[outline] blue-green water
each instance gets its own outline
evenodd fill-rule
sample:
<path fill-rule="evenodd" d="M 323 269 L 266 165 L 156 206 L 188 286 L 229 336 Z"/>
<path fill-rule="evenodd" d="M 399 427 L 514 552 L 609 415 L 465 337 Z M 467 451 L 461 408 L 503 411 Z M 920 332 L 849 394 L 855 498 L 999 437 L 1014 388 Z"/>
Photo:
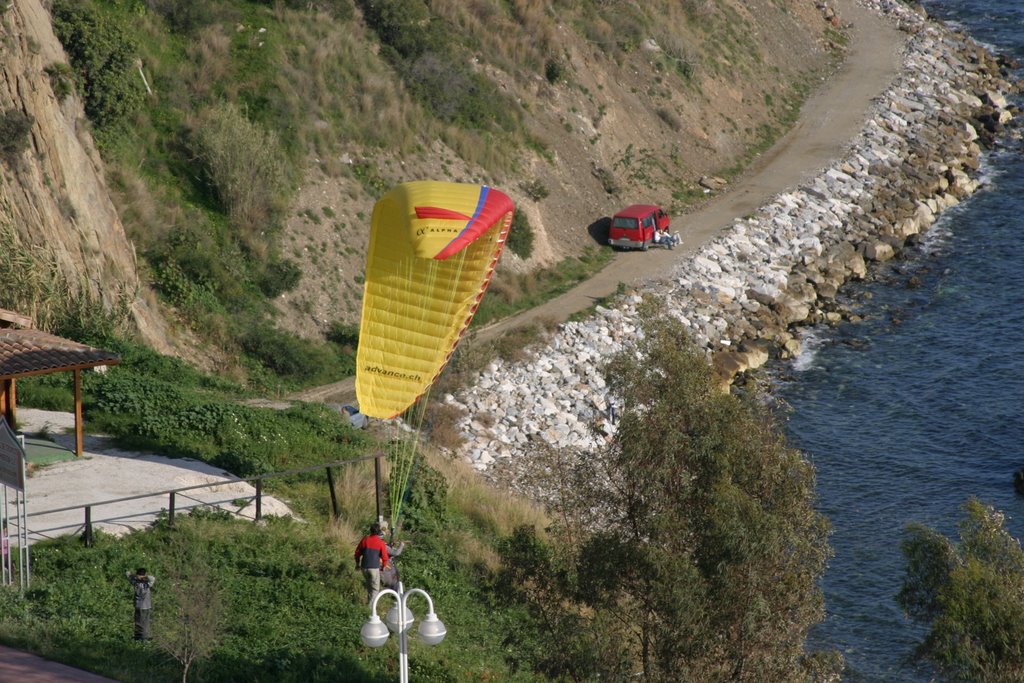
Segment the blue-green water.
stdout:
<path fill-rule="evenodd" d="M 849 666 L 848 681 L 927 681 L 935 674 L 913 661 L 914 649 L 925 633 L 921 627 L 905 619 L 895 601 L 905 569 L 899 546 L 905 524 L 916 520 L 954 537 L 962 503 L 972 495 L 1007 513 L 1010 532 L 1024 538 L 1024 499 L 1013 491 L 1013 473 L 1024 466 L 1024 209 L 1024 157 L 1018 147 L 1009 146 L 988 156 L 983 175 L 989 187 L 943 216 L 921 247 L 884 269 L 879 282 L 852 287 L 847 293 L 866 321 L 816 333 L 812 350 L 783 371 L 777 394 L 792 407 L 785 420 L 789 437 L 817 466 L 819 508 L 832 520 L 834 557 L 823 580 L 827 618 L 812 634 L 811 648 L 841 650 Z M 932 15 L 954 21 L 981 41 L 1019 59 L 1024 58 L 1024 0 L 923 2 Z"/>

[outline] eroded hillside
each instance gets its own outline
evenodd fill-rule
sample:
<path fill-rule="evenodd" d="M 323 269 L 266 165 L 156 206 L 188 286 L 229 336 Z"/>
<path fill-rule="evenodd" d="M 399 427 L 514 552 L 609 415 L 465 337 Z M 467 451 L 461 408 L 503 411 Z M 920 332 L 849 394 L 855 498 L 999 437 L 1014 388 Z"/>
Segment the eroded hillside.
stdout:
<path fill-rule="evenodd" d="M 131 290 L 135 323 L 150 343 L 211 364 L 245 347 L 244 333 L 265 321 L 312 339 L 322 339 L 332 324 L 358 321 L 368 221 L 376 197 L 396 182 L 427 178 L 493 183 L 512 196 L 535 236 L 529 259 L 507 252 L 499 273 L 547 266 L 599 244 L 594 224 L 624 203 L 660 202 L 678 215 L 708 196 L 701 177 L 731 178 L 790 125 L 805 94 L 826 75 L 840 52 L 840 22 L 820 0 L 698 0 L 607 3 L 527 0 L 434 0 L 403 5 L 416 10 L 394 17 L 386 0 L 175 3 L 162 0 L 18 0 L 1 11 L 0 108 L 31 121 L 25 144 L 4 161 L 0 192 L 0 226 L 17 237 L 19 245 L 59 264 L 71 282 L 83 282 L 110 304 L 120 291 Z M 283 165 L 262 204 L 244 214 L 219 184 L 208 131 L 227 120 Z M 82 83 L 79 46 L 72 45 L 70 62 L 51 25 L 64 42 L 91 39 L 80 25 L 101 19 L 116 27 L 102 37 L 119 48 L 121 100 L 96 100 L 97 84 Z M 208 338 L 202 352 L 189 351 L 180 342 L 190 330 Z M 79 68 L 78 95 L 70 75 Z M 160 300 L 161 316 L 146 302 Z"/>
<path fill-rule="evenodd" d="M 0 163 L 0 248 L 4 253 L 4 293 L 0 304 L 37 318 L 47 316 L 43 309 L 47 297 L 83 296 L 111 308 L 123 302 L 129 306 L 136 326 L 147 333 L 146 341 L 158 349 L 165 349 L 162 320 L 139 286 L 136 255 L 112 201 L 105 179 L 104 165 L 94 145 L 78 98 L 58 98 L 55 81 L 61 79 L 54 66 L 66 65 L 67 59 L 53 32 L 48 11 L 38 0 L 19 0 L 0 12 L 0 118 L 3 153 Z"/>
<path fill-rule="evenodd" d="M 522 107 L 527 128 L 537 145 L 519 147 L 513 160 L 488 165 L 461 155 L 441 138 L 426 140 L 418 153 L 365 149 L 355 139 L 338 151 L 343 163 L 369 162 L 385 185 L 410 179 L 439 178 L 493 182 L 511 195 L 536 233 L 534 254 L 527 264 L 506 251 L 501 268 L 524 268 L 553 263 L 597 244 L 592 225 L 625 203 L 660 202 L 678 215 L 707 195 L 699 180 L 704 176 L 729 177 L 787 126 L 805 94 L 827 71 L 838 53 L 838 23 L 831 11 L 812 1 L 777 2 L 761 1 L 622 3 L 622 14 L 589 22 L 556 2 L 516 23 L 484 13 L 485 3 L 431 3 L 451 23 L 500 36 L 492 54 L 485 48 L 473 56 L 474 64 Z M 303 265 L 304 287 L 281 298 L 277 305 L 288 325 L 310 335 L 337 317 L 357 322 L 359 299 L 350 286 L 360 281 L 368 218 L 374 198 L 363 192 L 358 179 L 323 171 L 329 165 L 312 163 L 283 236 Z"/>

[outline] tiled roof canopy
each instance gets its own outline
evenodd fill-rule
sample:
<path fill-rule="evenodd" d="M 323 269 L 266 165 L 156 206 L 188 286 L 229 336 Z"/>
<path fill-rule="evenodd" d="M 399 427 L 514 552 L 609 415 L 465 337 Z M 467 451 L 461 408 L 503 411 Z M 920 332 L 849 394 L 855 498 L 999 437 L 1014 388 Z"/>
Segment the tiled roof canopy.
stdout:
<path fill-rule="evenodd" d="M 120 362 L 120 355 L 81 344 L 34 329 L 0 329 L 0 379 L 42 374 L 116 364 Z"/>

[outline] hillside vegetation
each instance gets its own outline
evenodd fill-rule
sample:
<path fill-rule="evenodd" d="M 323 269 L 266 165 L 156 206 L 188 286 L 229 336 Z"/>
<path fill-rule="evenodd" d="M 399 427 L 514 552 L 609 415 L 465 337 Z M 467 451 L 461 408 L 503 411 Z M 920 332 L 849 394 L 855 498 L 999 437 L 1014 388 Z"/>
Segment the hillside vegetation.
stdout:
<path fill-rule="evenodd" d="M 438 648 L 411 642 L 412 679 L 446 683 L 460 681 L 834 681 L 839 655 L 803 651 L 807 632 L 823 615 L 819 580 L 828 556 L 826 520 L 813 508 L 814 469 L 776 433 L 763 402 L 719 393 L 702 353 L 689 343 L 680 322 L 645 315 L 645 363 L 628 351 L 613 358 L 606 377 L 627 400 L 618 435 L 603 450 L 538 453 L 540 486 L 552 493 L 549 516 L 486 483 L 465 464 L 428 451 L 416 466 L 399 524 L 399 538 L 411 542 L 399 560 L 406 586 L 427 589 L 449 634 Z M 373 515 L 373 470 L 364 463 L 337 467 L 338 518 L 333 517 L 322 471 L 269 480 L 267 491 L 288 501 L 302 519 L 271 519 L 261 525 L 228 518 L 227 513 L 201 511 L 117 539 L 101 534 L 92 548 L 71 537 L 34 544 L 32 586 L 22 596 L 14 586 L 0 591 L 0 640 L 131 683 L 188 680 L 185 659 L 195 681 L 386 681 L 397 676 L 393 643 L 377 651 L 361 645 L 358 630 L 369 614 L 359 576 L 352 568 L 352 549 Z M 219 399 L 233 391 L 144 352 L 133 352 L 105 378 L 90 380 L 88 418 L 127 444 L 261 472 L 347 459 L 388 445 L 388 436 L 354 432 L 318 405 L 279 411 L 244 407 Z M 131 641 L 131 603 L 125 572 L 138 565 L 155 574 L 153 645 Z M 412 604 L 421 619 L 426 605 Z"/>
<path fill-rule="evenodd" d="M 375 199 L 396 182 L 424 178 L 490 183 L 505 189 L 518 204 L 517 223 L 490 297 L 501 310 L 543 291 L 546 271 L 578 270 L 580 257 L 600 268 L 600 245 L 589 228 L 624 202 L 657 201 L 678 214 L 706 194 L 696 181 L 708 173 L 730 178 L 786 129 L 808 89 L 832 63 L 840 38 L 812 2 L 705 0 L 606 3 L 595 0 L 478 0 L 467 2 L 408 0 L 53 0 L 53 27 L 71 62 L 47 69 L 56 95 L 80 94 L 107 169 L 116 204 L 141 261 L 143 286 L 152 287 L 186 344 L 179 352 L 206 367 L 234 368 L 235 377 L 262 387 L 293 387 L 337 379 L 351 371 L 369 218 Z"/>

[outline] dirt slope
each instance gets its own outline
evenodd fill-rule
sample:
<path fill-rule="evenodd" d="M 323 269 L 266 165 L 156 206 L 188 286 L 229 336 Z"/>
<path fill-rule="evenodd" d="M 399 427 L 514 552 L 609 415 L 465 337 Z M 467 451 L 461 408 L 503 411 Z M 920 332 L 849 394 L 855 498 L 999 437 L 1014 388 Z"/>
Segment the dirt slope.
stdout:
<path fill-rule="evenodd" d="M 452 133 L 426 138 L 419 153 L 361 148 L 355 141 L 337 158 L 313 160 L 282 237 L 283 250 L 300 264 L 303 274 L 299 288 L 276 299 L 280 326 L 308 337 L 322 336 L 331 321 L 358 323 L 369 217 L 380 190 L 400 182 L 427 178 L 491 184 L 509 194 L 534 231 L 534 249 L 528 260 L 506 251 L 494 282 L 499 289 L 505 273 L 527 271 L 579 255 L 596 244 L 588 227 L 627 203 L 658 202 L 677 214 L 700 192 L 699 179 L 705 175 L 725 175 L 784 124 L 803 90 L 832 69 L 839 51 L 836 28 L 821 0 L 720 0 L 686 3 L 654 0 L 643 3 L 606 3 L 598 17 L 580 17 L 570 5 L 523 23 L 509 23 L 505 12 L 481 13 L 484 3 L 430 3 L 452 25 L 466 23 L 503 33 L 490 52 L 482 50 L 472 58 L 472 65 L 519 105 L 532 144 L 488 153 L 483 140 Z M 371 192 L 349 172 L 330 173 L 339 164 L 344 168 L 372 167 L 379 185 Z M 627 21 L 630 14 L 658 15 L 658 22 Z M 557 65 L 558 76 L 546 76 L 544 63 Z"/>
<path fill-rule="evenodd" d="M 708 242 L 735 219 L 753 211 L 778 193 L 799 184 L 834 159 L 841 156 L 865 123 L 872 100 L 884 92 L 900 68 L 900 53 L 906 37 L 882 17 L 862 7 L 854 0 L 839 0 L 836 4 L 841 17 L 850 27 L 850 43 L 844 64 L 806 103 L 794 128 L 760 159 L 728 190 L 689 214 L 674 218 L 674 225 L 683 235 L 683 247 L 670 251 L 655 249 L 646 252 L 622 252 L 598 275 L 548 303 L 478 331 L 463 343 L 469 344 L 486 342 L 513 328 L 538 320 L 562 321 L 616 291 L 619 283 L 637 284 L 666 275 L 675 263 Z M 293 394 L 292 399 L 310 401 L 355 402 L 354 378 Z"/>

